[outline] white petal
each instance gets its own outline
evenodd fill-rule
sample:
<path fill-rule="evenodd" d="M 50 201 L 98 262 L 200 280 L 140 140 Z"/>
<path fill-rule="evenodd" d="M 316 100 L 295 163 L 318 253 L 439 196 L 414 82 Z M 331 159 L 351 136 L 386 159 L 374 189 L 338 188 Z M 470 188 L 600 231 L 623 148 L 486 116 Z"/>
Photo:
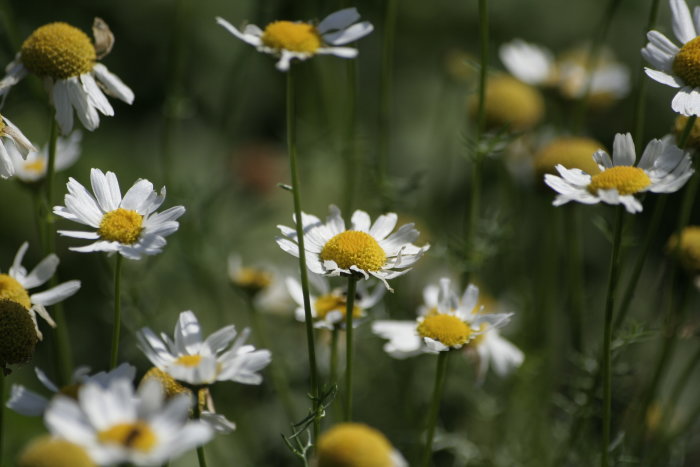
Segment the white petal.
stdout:
<path fill-rule="evenodd" d="M 634 142 L 630 133 L 621 134 L 619 133 L 615 135 L 613 146 L 613 166 L 633 166 L 636 158 Z"/>
<path fill-rule="evenodd" d="M 315 29 L 321 34 L 334 30 L 338 30 L 346 28 L 360 19 L 360 15 L 355 7 L 351 8 L 346 8 L 330 14 L 321 21 Z"/>
<path fill-rule="evenodd" d="M 673 110 L 686 116 L 700 115 L 700 94 L 697 88 L 692 88 L 687 86 L 680 89 L 674 97 L 672 101 L 672 108 Z"/>
<path fill-rule="evenodd" d="M 80 289 L 81 283 L 77 280 L 72 280 L 58 285 L 40 293 L 34 294 L 30 297 L 32 302 L 40 305 L 47 306 L 53 305 L 56 303 L 60 302 L 73 295 Z"/>
<path fill-rule="evenodd" d="M 677 88 L 684 86 L 684 83 L 678 78 L 672 75 L 665 73 L 661 71 L 651 69 L 645 67 L 645 73 L 651 78 L 658 82 L 672 87 Z"/>
<path fill-rule="evenodd" d="M 241 32 L 227 21 L 220 17 L 216 17 L 217 23 L 222 26 L 228 31 L 235 36 L 245 42 L 254 46 L 260 46 L 262 42 L 259 36 L 254 35 Z"/>
<path fill-rule="evenodd" d="M 674 33 L 679 41 L 684 44 L 694 39 L 697 35 L 692 19 L 691 15 L 685 0 L 670 0 L 670 5 L 672 16 L 672 25 Z"/>
<path fill-rule="evenodd" d="M 96 63 L 92 69 L 101 85 L 103 85 L 105 92 L 109 95 L 117 98 L 129 104 L 132 104 L 134 100 L 134 92 L 120 80 L 117 76 L 112 73 L 101 63 Z"/>
<path fill-rule="evenodd" d="M 27 389 L 23 386 L 13 384 L 10 397 L 6 404 L 6 407 L 22 415 L 29 416 L 39 416 L 43 414 L 48 404 L 48 400 L 44 397 L 32 391 Z"/>
<path fill-rule="evenodd" d="M 515 39 L 509 43 L 502 45 L 499 50 L 499 57 L 509 72 L 522 81 L 532 85 L 539 85 L 546 84 L 552 74 L 554 58 L 551 52 L 542 47 L 531 44 L 519 39 Z"/>
<path fill-rule="evenodd" d="M 357 40 L 369 34 L 373 31 L 373 25 L 368 22 L 361 22 L 348 27 L 348 28 L 331 33 L 323 34 L 323 38 L 326 43 L 333 45 L 343 45 Z"/>
<path fill-rule="evenodd" d="M 69 91 L 69 83 L 65 80 L 57 80 L 52 89 L 52 98 L 55 109 L 55 118 L 63 135 L 70 133 L 73 127 L 73 109 L 70 102 Z"/>
<path fill-rule="evenodd" d="M 111 105 L 91 74 L 88 73 L 80 75 L 80 79 L 83 86 L 83 91 L 87 94 L 92 105 L 103 114 L 107 116 L 114 116 L 114 111 Z"/>
<path fill-rule="evenodd" d="M 85 128 L 91 131 L 95 130 L 99 125 L 99 115 L 96 109 L 90 100 L 88 94 L 84 91 L 81 83 L 76 77 L 72 77 L 65 80 L 67 85 L 68 97 L 79 119 Z"/>

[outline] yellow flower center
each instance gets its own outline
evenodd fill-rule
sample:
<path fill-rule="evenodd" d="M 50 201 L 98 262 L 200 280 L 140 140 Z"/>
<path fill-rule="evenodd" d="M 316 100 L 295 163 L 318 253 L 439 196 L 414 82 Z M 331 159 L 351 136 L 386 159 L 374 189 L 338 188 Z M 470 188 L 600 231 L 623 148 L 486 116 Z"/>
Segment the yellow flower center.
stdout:
<path fill-rule="evenodd" d="M 233 278 L 233 282 L 237 287 L 256 293 L 266 288 L 271 284 L 272 280 L 270 273 L 260 269 L 244 267 L 237 271 Z"/>
<path fill-rule="evenodd" d="M 651 180 L 644 170 L 637 167 L 629 166 L 614 166 L 592 177 L 587 189 L 593 194 L 597 194 L 598 190 L 605 190 L 616 189 L 620 195 L 628 195 L 640 192 L 651 184 Z"/>
<path fill-rule="evenodd" d="M 485 107 L 486 123 L 489 128 L 498 128 L 505 127 L 514 131 L 522 131 L 532 128 L 542 119 L 545 109 L 544 100 L 540 92 L 535 88 L 512 77 L 505 75 L 497 75 L 490 78 L 487 83 Z M 478 109 L 478 100 L 475 95 L 469 102 L 470 115 L 475 119 Z"/>
<path fill-rule="evenodd" d="M 316 28 L 310 24 L 287 21 L 277 21 L 267 25 L 261 37 L 262 43 L 269 48 L 277 50 L 286 50 L 294 52 L 314 54 L 322 45 L 322 40 Z"/>
<path fill-rule="evenodd" d="M 4 131 L 6 127 L 6 125 L 0 114 L 0 135 L 4 135 Z"/>
<path fill-rule="evenodd" d="M 27 171 L 36 173 L 41 174 L 45 172 L 46 168 L 46 163 L 44 159 L 38 158 L 33 161 L 24 163 L 24 169 Z"/>
<path fill-rule="evenodd" d="M 340 311 L 344 317 L 346 316 L 347 302 L 345 297 L 334 294 L 328 294 L 318 297 L 314 304 L 317 319 L 323 320 L 329 312 L 336 311 Z M 358 306 L 354 306 L 353 311 L 353 317 L 358 318 L 362 316 L 362 311 Z"/>
<path fill-rule="evenodd" d="M 677 245 L 677 236 L 675 235 L 669 240 L 668 249 L 671 253 L 677 253 L 683 267 L 692 272 L 696 272 L 700 271 L 700 226 L 688 226 L 683 229 L 681 233 L 680 245 Z"/>
<path fill-rule="evenodd" d="M 700 86 L 700 37 L 696 37 L 681 47 L 680 51 L 676 55 L 672 67 L 673 72 L 677 75 L 688 85 L 695 87 Z"/>
<path fill-rule="evenodd" d="M 473 331 L 469 325 L 454 315 L 444 314 L 431 314 L 424 318 L 422 322 L 417 326 L 417 331 L 420 336 L 430 338 L 439 342 L 448 347 L 455 347 L 460 346 L 468 342 L 472 337 Z"/>
<path fill-rule="evenodd" d="M 148 380 L 154 379 L 160 382 L 163 388 L 166 399 L 169 399 L 182 394 L 192 395 L 192 391 L 179 383 L 166 372 L 156 367 L 153 367 L 142 377 L 141 384 Z M 203 388 L 199 390 L 198 397 L 198 401 L 199 405 L 202 410 L 206 407 L 207 392 L 208 388 Z"/>
<path fill-rule="evenodd" d="M 696 121 L 691 129 L 686 141 L 686 148 L 693 148 L 697 149 L 700 148 L 700 121 Z M 678 115 L 676 119 L 675 119 L 673 132 L 675 136 L 676 145 L 679 145 L 681 137 L 684 132 L 689 117 L 681 115 Z"/>
<path fill-rule="evenodd" d="M 79 383 L 74 383 L 60 388 L 59 392 L 62 394 L 72 398 L 76 400 L 78 399 L 78 393 L 83 384 Z"/>
<path fill-rule="evenodd" d="M 569 169 L 577 168 L 589 174 L 596 174 L 601 171 L 593 159 L 593 154 L 598 150 L 604 147 L 603 145 L 594 140 L 588 138 L 572 137 L 562 137 L 554 140 L 537 152 L 534 162 L 536 172 L 540 175 L 548 173 L 556 174 L 555 165 L 560 164 Z"/>
<path fill-rule="evenodd" d="M 30 443 L 20 456 L 18 460 L 18 467 L 97 467 L 82 447 L 65 440 L 58 438 L 54 438 L 47 435 L 39 438 Z"/>
<path fill-rule="evenodd" d="M 157 444 L 157 436 L 150 426 L 145 421 L 137 421 L 133 423 L 125 423 L 117 424 L 105 430 L 98 432 L 97 437 L 101 443 L 110 444 L 117 444 L 127 448 L 139 451 L 146 453 L 151 451 Z"/>
<path fill-rule="evenodd" d="M 199 365 L 202 358 L 198 353 L 197 355 L 183 355 L 177 358 L 175 363 L 184 366 L 188 366 L 193 367 Z"/>
<path fill-rule="evenodd" d="M 329 260 L 335 261 L 338 266 L 343 269 L 347 269 L 353 265 L 365 271 L 376 271 L 381 269 L 386 262 L 386 254 L 382 248 L 374 238 L 367 233 L 358 231 L 345 231 L 331 238 L 324 246 L 319 257 L 324 261 Z"/>
<path fill-rule="evenodd" d="M 132 244 L 137 242 L 142 230 L 143 216 L 135 211 L 119 208 L 118 209 L 105 213 L 102 219 L 97 233 L 105 240 L 119 242 L 125 244 Z"/>
<path fill-rule="evenodd" d="M 367 425 L 356 423 L 343 423 L 333 427 L 319 437 L 317 447 L 318 467 L 392 467 L 393 463 L 391 458 L 392 446 L 383 434 Z"/>
<path fill-rule="evenodd" d="M 4 299 L 11 300 L 21 305 L 27 309 L 31 309 L 31 302 L 27 290 L 14 278 L 6 274 L 0 274 L 0 299 Z"/>
<path fill-rule="evenodd" d="M 95 48 L 87 35 L 80 30 L 66 23 L 58 22 L 45 25 L 35 30 L 24 42 L 21 48 L 21 60 L 25 67 L 30 71 L 40 76 L 46 76 L 56 79 L 65 79 L 87 73 L 91 71 L 96 60 Z"/>
<path fill-rule="evenodd" d="M 2 371 L 7 364 L 14 364 L 25 363 L 31 360 L 38 339 L 35 326 L 26 308 L 12 300 L 0 299 L 0 371 Z"/>

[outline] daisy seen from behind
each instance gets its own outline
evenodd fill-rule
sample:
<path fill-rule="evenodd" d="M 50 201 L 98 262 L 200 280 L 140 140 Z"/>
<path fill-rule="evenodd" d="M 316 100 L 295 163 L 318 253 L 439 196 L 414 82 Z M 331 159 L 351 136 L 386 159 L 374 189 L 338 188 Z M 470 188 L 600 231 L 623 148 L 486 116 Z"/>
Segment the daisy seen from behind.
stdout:
<path fill-rule="evenodd" d="M 372 325 L 372 331 L 377 335 L 388 340 L 383 349 L 392 357 L 401 359 L 425 353 L 436 353 L 462 348 L 466 345 L 503 326 L 509 322 L 513 313 L 481 313 L 482 306 L 478 306 L 479 288 L 471 283 L 460 298 L 452 289 L 450 278 L 441 278 L 438 285 L 429 285 L 424 290 L 424 304 L 419 307 L 417 319 L 409 321 L 377 320 Z"/>
<path fill-rule="evenodd" d="M 269 24 L 263 29 L 251 24 L 246 26 L 240 30 L 221 17 L 216 18 L 217 23 L 239 39 L 255 47 L 258 51 L 272 55 L 278 58 L 276 66 L 279 71 L 288 71 L 292 59 L 306 60 L 316 55 L 333 55 L 344 58 L 355 58 L 358 53 L 357 49 L 343 46 L 370 34 L 373 30 L 372 24 L 366 21 L 359 22 L 360 16 L 356 8 L 347 8 L 330 14 L 319 23 L 283 21 L 276 21 Z"/>
<path fill-rule="evenodd" d="M 331 330 L 344 327 L 346 319 L 347 301 L 347 287 L 331 289 L 328 279 L 312 273 L 309 277 L 309 281 L 319 293 L 318 295 L 310 295 L 310 301 L 312 305 L 311 313 L 315 328 Z M 353 309 L 353 319 L 365 317 L 367 311 L 380 302 L 385 292 L 386 288 L 378 284 L 371 292 L 362 281 L 357 286 Z M 295 312 L 296 321 L 305 322 L 305 313 L 303 301 L 303 293 L 301 285 L 295 278 L 288 277 L 285 282 L 289 294 L 297 305 Z M 354 326 L 360 325 L 359 321 L 354 321 Z"/>
<path fill-rule="evenodd" d="M 648 44 L 641 50 L 643 58 L 652 66 L 645 68 L 646 75 L 658 82 L 679 89 L 672 101 L 672 109 L 686 116 L 700 115 L 700 37 L 698 37 L 700 30 L 700 7 L 695 7 L 692 16 L 685 0 L 669 0 L 671 12 L 672 29 L 676 39 L 681 43 L 680 47 L 659 31 L 652 30 L 647 33 Z"/>
<path fill-rule="evenodd" d="M 57 326 L 45 308 L 60 302 L 75 294 L 80 288 L 81 284 L 77 279 L 65 282 L 41 292 L 30 294 L 29 290 L 40 286 L 49 281 L 56 271 L 60 260 L 55 254 L 48 255 L 33 269 L 29 272 L 21 265 L 29 246 L 28 241 L 21 245 L 7 274 L 0 273 L 0 299 L 6 299 L 16 302 L 26 309 L 35 325 L 37 335 L 40 340 L 43 336 L 38 327 L 36 317 L 37 313 L 53 327 Z"/>
<path fill-rule="evenodd" d="M 37 150 L 18 128 L 4 116 L 0 115 L 0 177 L 7 178 L 13 176 L 16 172 L 12 154 L 17 153 L 20 160 L 26 159 L 29 153 Z"/>
<path fill-rule="evenodd" d="M 232 324 L 222 328 L 203 340 L 199 323 L 193 311 L 182 311 L 179 316 L 172 339 L 162 332 L 160 338 L 147 327 L 138 332 L 139 347 L 154 366 L 167 373 L 176 380 L 195 386 L 208 386 L 217 381 L 232 381 L 240 383 L 256 385 L 262 383 L 262 376 L 258 373 L 271 362 L 271 354 L 269 350 L 256 350 L 254 346 L 244 344 L 249 333 L 247 328 L 239 336 Z"/>
<path fill-rule="evenodd" d="M 213 437 L 213 429 L 201 420 L 189 420 L 189 413 L 192 403 L 191 397 L 184 395 L 166 401 L 161 383 L 150 380 L 135 392 L 130 378 L 119 378 L 112 381 L 105 387 L 95 382 L 88 382 L 79 389 L 76 399 L 61 394 L 52 400 L 45 412 L 44 421 L 51 434 L 83 447 L 97 464 L 104 465 L 131 463 L 138 465 L 160 465 L 191 449 L 203 445 Z"/>
<path fill-rule="evenodd" d="M 48 168 L 48 144 L 39 150 L 32 150 L 24 157 L 16 148 L 11 146 L 6 148 L 13 165 L 16 179 L 24 183 L 29 184 L 43 180 L 46 176 Z M 54 168 L 56 172 L 64 170 L 73 165 L 80 158 L 82 134 L 80 131 L 74 131 L 67 137 L 57 137 L 56 146 L 55 164 Z"/>
<path fill-rule="evenodd" d="M 50 23 L 36 29 L 24 42 L 15 59 L 6 68 L 6 75 L 0 82 L 0 95 L 5 93 L 29 73 L 33 73 L 43 79 L 55 111 L 55 118 L 63 134 L 68 134 L 73 128 L 73 110 L 85 128 L 91 131 L 99 127 L 99 113 L 108 116 L 114 116 L 114 111 L 105 94 L 119 99 L 129 104 L 134 101 L 134 94 L 121 80 L 98 61 L 109 53 L 115 39 L 105 22 L 96 17 L 93 26 L 94 43 L 82 30 L 63 22 Z"/>
<path fill-rule="evenodd" d="M 613 205 L 622 204 L 629 213 L 642 212 L 642 205 L 635 195 L 643 192 L 670 193 L 677 191 L 683 186 L 694 172 L 689 154 L 676 147 L 669 138 L 651 140 L 646 147 L 638 164 L 635 165 L 636 156 L 634 143 L 630 134 L 615 134 L 612 157 L 602 150 L 596 151 L 592 156 L 602 172 L 591 176 L 577 168 L 568 169 L 560 164 L 555 167 L 560 175 L 545 174 L 545 183 L 559 193 L 553 203 L 556 207 L 572 201 L 588 204 L 596 204 L 602 202 Z"/>
<path fill-rule="evenodd" d="M 348 229 L 337 206 L 331 205 L 329 217 L 323 223 L 317 216 L 301 213 L 307 267 L 313 273 L 332 277 L 356 275 L 367 279 L 371 276 L 381 280 L 389 291 L 393 291 L 387 281 L 408 272 L 410 268 L 429 248 L 427 244 L 421 247 L 412 244 L 420 236 L 413 224 L 405 224 L 392 233 L 397 222 L 397 214 L 391 213 L 381 215 L 372 223 L 369 215 L 365 211 L 357 210 L 353 213 Z M 285 226 L 277 225 L 283 235 L 276 239 L 279 246 L 288 253 L 296 257 L 300 255 L 296 229 Z"/>
<path fill-rule="evenodd" d="M 96 229 L 91 231 L 58 230 L 60 235 L 94 241 L 90 245 L 79 247 L 70 247 L 71 251 L 86 252 L 102 251 L 110 253 L 118 253 L 124 257 L 135 260 L 141 259 L 145 255 L 154 255 L 160 253 L 166 244 L 165 237 L 175 232 L 179 227 L 177 220 L 185 211 L 184 206 L 175 206 L 160 212 L 156 212 L 165 199 L 166 189 L 162 188 L 159 194 L 154 191 L 152 182 L 141 178 L 122 196 L 116 175 L 112 172 L 104 173 L 94 167 L 91 171 L 91 185 L 94 194 L 89 193 L 86 188 L 71 177 L 67 184 L 68 194 L 65 195 L 65 206 L 56 206 L 53 210 L 54 214 Z"/>

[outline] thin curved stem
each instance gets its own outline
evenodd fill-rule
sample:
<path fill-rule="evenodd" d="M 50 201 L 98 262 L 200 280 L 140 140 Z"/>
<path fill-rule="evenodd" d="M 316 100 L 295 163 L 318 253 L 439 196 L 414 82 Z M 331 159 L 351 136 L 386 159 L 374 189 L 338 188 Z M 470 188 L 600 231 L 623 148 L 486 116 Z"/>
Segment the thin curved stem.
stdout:
<path fill-rule="evenodd" d="M 345 381 L 345 402 L 344 421 L 349 422 L 352 418 L 352 375 L 353 353 L 353 316 L 357 277 L 351 274 L 348 278 L 348 283 L 346 305 L 346 358 Z"/>
<path fill-rule="evenodd" d="M 648 82 L 643 67 L 640 67 L 639 82 L 635 102 L 634 127 L 634 140 L 636 148 L 641 146 L 643 140 L 646 104 L 646 93 Z M 653 29 L 656 22 L 660 0 L 652 0 L 652 5 L 650 10 L 647 24 L 644 30 L 644 35 L 643 42 L 646 42 L 646 37 L 647 31 Z"/>
<path fill-rule="evenodd" d="M 287 73 L 287 131 L 288 149 L 290 161 L 290 168 L 297 240 L 299 251 L 299 258 L 300 276 L 304 305 L 310 378 L 310 391 L 314 414 L 313 433 L 316 440 L 320 429 L 320 424 L 318 411 L 319 403 L 319 388 L 314 336 L 313 320 L 311 310 L 309 287 L 306 262 L 301 204 L 301 196 L 297 165 L 296 124 L 295 113 L 294 72 L 292 67 Z"/>
<path fill-rule="evenodd" d="M 112 340 L 110 364 L 111 370 L 117 366 L 119 346 L 121 322 L 121 295 L 120 291 L 121 285 L 121 278 L 122 258 L 121 254 L 117 253 L 116 258 L 114 276 L 114 314 Z"/>
<path fill-rule="evenodd" d="M 438 416 L 440 404 L 446 378 L 446 370 L 449 351 L 443 351 L 438 354 L 437 368 L 433 394 L 427 421 L 426 442 L 422 465 L 424 467 L 429 467 L 432 455 L 432 447 L 434 434 Z"/>
<path fill-rule="evenodd" d="M 199 445 L 196 449 L 199 465 L 201 467 L 207 467 L 207 464 L 205 456 L 204 447 L 203 445 Z M 197 420 L 201 417 L 201 410 L 196 396 L 195 398 L 195 402 L 193 410 L 194 419 Z M 195 394 L 199 394 L 198 389 L 192 392 Z"/>

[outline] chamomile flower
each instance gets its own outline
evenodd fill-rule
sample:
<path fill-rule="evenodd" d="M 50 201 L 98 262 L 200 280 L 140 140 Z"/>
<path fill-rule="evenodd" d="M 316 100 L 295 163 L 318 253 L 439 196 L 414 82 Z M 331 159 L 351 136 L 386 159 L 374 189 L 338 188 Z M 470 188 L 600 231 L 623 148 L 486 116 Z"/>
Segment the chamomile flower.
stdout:
<path fill-rule="evenodd" d="M 25 159 L 31 151 L 36 151 L 36 149 L 20 130 L 5 117 L 0 114 L 0 177 L 8 178 L 15 174 L 15 164 L 13 164 L 13 158 L 10 151 L 19 153 L 20 159 Z"/>
<path fill-rule="evenodd" d="M 110 52 L 114 39 L 107 25 L 97 17 L 93 25 L 94 44 L 84 32 L 66 23 L 58 22 L 47 24 L 36 29 L 24 42 L 15 59 L 6 67 L 6 75 L 0 82 L 0 96 L 31 72 L 43 79 L 55 111 L 55 118 L 63 134 L 68 134 L 73 128 L 73 109 L 85 128 L 91 131 L 99 127 L 99 113 L 108 116 L 114 115 L 114 111 L 105 94 L 119 99 L 129 104 L 133 102 L 134 94 L 121 80 L 98 61 Z"/>
<path fill-rule="evenodd" d="M 154 255 L 160 253 L 166 244 L 165 237 L 177 231 L 179 224 L 176 220 L 185 212 L 184 206 L 174 206 L 160 213 L 156 211 L 164 201 L 166 192 L 164 186 L 158 195 L 149 180 L 140 179 L 126 192 L 123 199 L 116 175 L 111 171 L 104 174 L 101 170 L 93 168 L 91 172 L 91 184 L 94 195 L 90 194 L 83 185 L 71 177 L 67 183 L 68 193 L 64 198 L 65 206 L 56 206 L 53 210 L 54 214 L 79 223 L 93 227 L 97 231 L 84 231 L 58 230 L 59 235 L 95 241 L 89 245 L 80 247 L 71 247 L 70 251 L 89 252 L 102 251 L 110 253 L 118 253 L 127 258 L 137 260 L 146 255 Z"/>
<path fill-rule="evenodd" d="M 429 249 L 429 245 L 419 247 L 411 243 L 418 238 L 419 234 L 412 224 L 405 224 L 392 234 L 397 221 L 397 214 L 390 213 L 379 216 L 373 224 L 367 212 L 356 210 L 352 215 L 350 228 L 346 230 L 346 225 L 338 208 L 331 204 L 330 214 L 325 223 L 315 216 L 302 213 L 306 262 L 311 272 L 332 277 L 343 275 L 357 274 L 367 279 L 372 276 L 382 281 L 388 290 L 393 291 L 386 281 L 409 272 L 411 266 Z M 279 246 L 288 253 L 296 257 L 300 255 L 296 229 L 279 225 L 282 236 L 276 239 Z"/>
<path fill-rule="evenodd" d="M 490 129 L 499 129 L 503 127 L 516 132 L 529 130 L 536 126 L 543 118 L 545 110 L 544 100 L 539 90 L 506 74 L 495 74 L 489 77 L 486 88 L 485 103 L 485 114 L 486 126 Z M 471 95 L 468 104 L 471 117 L 476 119 L 478 112 L 478 96 Z"/>
<path fill-rule="evenodd" d="M 659 140 L 655 139 L 649 142 L 638 164 L 634 166 L 636 157 L 634 144 L 630 133 L 615 135 L 612 158 L 603 150 L 596 151 L 592 156 L 602 172 L 591 175 L 579 169 L 568 169 L 560 164 L 555 167 L 561 176 L 549 174 L 545 175 L 545 183 L 559 193 L 553 203 L 556 207 L 572 201 L 590 204 L 604 202 L 608 204 L 622 204 L 629 213 L 641 212 L 643 207 L 635 195 L 642 192 L 669 193 L 679 190 L 694 172 L 689 155 L 674 145 L 669 139 Z"/>
<path fill-rule="evenodd" d="M 83 447 L 96 464 L 105 465 L 128 463 L 139 465 L 160 465 L 189 450 L 208 442 L 213 437 L 213 430 L 205 423 L 199 420 L 188 420 L 191 401 L 189 396 L 181 396 L 166 401 L 162 386 L 156 381 L 151 381 L 141 386 L 136 394 L 130 378 L 120 378 L 112 381 L 105 387 L 93 382 L 88 382 L 79 389 L 76 399 L 62 395 L 53 398 L 44 415 L 45 424 L 53 435 Z"/>
<path fill-rule="evenodd" d="M 591 155 L 604 146 L 591 138 L 583 137 L 575 137 L 567 136 L 555 138 L 544 145 L 535 153 L 533 162 L 536 174 L 541 177 L 547 173 L 556 174 L 556 165 L 561 165 L 569 169 L 576 168 L 590 174 L 596 174 L 601 171 Z"/>
<path fill-rule="evenodd" d="M 318 439 L 315 463 L 316 467 L 407 467 L 408 464 L 399 451 L 394 448 L 386 437 L 379 431 L 367 425 L 359 423 L 341 423 L 334 426 L 322 434 Z"/>
<path fill-rule="evenodd" d="M 239 39 L 255 47 L 261 52 L 271 54 L 278 58 L 276 66 L 279 71 L 288 71 L 292 59 L 305 60 L 317 55 L 333 55 L 344 58 L 355 58 L 358 53 L 357 49 L 343 46 L 370 34 L 373 30 L 372 24 L 366 21 L 358 23 L 360 16 L 356 8 L 347 8 L 333 13 L 329 15 L 316 25 L 309 22 L 275 21 L 267 25 L 264 30 L 254 25 L 250 24 L 239 30 L 221 17 L 216 18 L 217 23 Z"/>
<path fill-rule="evenodd" d="M 97 467 L 97 466 L 82 447 L 76 444 L 60 438 L 44 435 L 32 441 L 22 452 L 19 456 L 17 463 L 17 467 Z"/>
<path fill-rule="evenodd" d="M 438 285 L 429 285 L 424 290 L 424 303 L 419 309 L 418 320 L 406 321 L 380 320 L 373 322 L 372 329 L 376 335 L 389 340 L 383 348 L 392 357 L 401 359 L 424 353 L 435 353 L 462 348 L 474 340 L 505 325 L 510 319 L 513 313 L 481 313 L 481 308 L 478 304 L 479 289 L 471 283 L 460 298 L 452 289 L 450 279 L 442 278 Z"/>
<path fill-rule="evenodd" d="M 269 350 L 257 350 L 251 345 L 244 345 L 249 333 L 246 328 L 238 338 L 234 325 L 226 326 L 212 334 L 207 339 L 202 340 L 199 322 L 192 311 L 182 311 L 173 333 L 173 339 L 162 333 L 160 338 L 147 328 L 143 328 L 138 334 L 139 346 L 151 363 L 177 380 L 196 386 L 206 386 L 218 381 L 228 380 L 244 384 L 261 384 L 262 378 L 259 372 L 271 362 L 271 354 Z"/>
<path fill-rule="evenodd" d="M 29 184 L 36 182 L 45 178 L 48 167 L 48 145 L 43 147 L 40 151 L 33 150 L 25 157 L 15 148 L 11 146 L 6 148 L 12 162 L 15 173 L 15 177 L 24 183 Z M 55 165 L 54 167 L 56 172 L 64 170 L 74 164 L 79 158 L 81 149 L 80 146 L 82 135 L 80 131 L 73 131 L 68 138 L 59 137 L 56 144 Z"/>
<path fill-rule="evenodd" d="M 90 367 L 80 367 L 75 370 L 72 376 L 72 382 L 68 386 L 62 387 L 57 386 L 40 368 L 35 367 L 35 374 L 44 387 L 54 395 L 62 394 L 75 397 L 80 387 L 88 382 L 96 383 L 103 387 L 107 387 L 114 379 L 125 378 L 133 380 L 136 370 L 132 365 L 124 363 L 108 372 L 100 372 L 89 376 Z M 13 384 L 10 399 L 6 402 L 6 407 L 20 414 L 27 416 L 38 416 L 43 415 L 49 403 L 49 399 L 21 385 Z"/>
<path fill-rule="evenodd" d="M 77 280 L 68 281 L 38 293 L 29 294 L 29 290 L 45 284 L 54 274 L 60 261 L 54 253 L 45 257 L 30 273 L 21 265 L 29 245 L 26 241 L 21 245 L 7 274 L 0 273 L 0 299 L 7 299 L 18 303 L 27 310 L 36 328 L 37 337 L 41 340 L 42 334 L 39 330 L 36 318 L 36 313 L 49 323 L 53 327 L 57 326 L 47 311 L 46 307 L 60 302 L 73 295 L 79 290 L 81 283 Z"/>
<path fill-rule="evenodd" d="M 329 282 L 325 277 L 314 274 L 309 274 L 309 281 L 318 291 L 320 295 L 310 295 L 311 309 L 311 314 L 314 321 L 314 327 L 332 330 L 336 328 L 342 328 L 345 324 L 347 305 L 347 288 L 341 288 L 331 289 Z M 361 324 L 356 320 L 365 316 L 367 310 L 378 304 L 385 292 L 386 288 L 378 284 L 371 293 L 363 282 L 359 282 L 357 286 L 353 312 L 353 326 Z M 298 306 L 295 310 L 295 316 L 298 321 L 305 322 L 305 313 L 303 305 L 303 295 L 301 286 L 296 279 L 289 277 L 285 281 L 289 294 Z"/>
<path fill-rule="evenodd" d="M 680 88 L 673 99 L 671 105 L 673 110 L 686 116 L 700 115 L 700 38 L 698 33 L 700 29 L 700 7 L 696 7 L 692 16 L 687 5 L 684 0 L 669 0 L 672 17 L 672 29 L 677 40 L 681 43 L 680 47 L 660 32 L 652 30 L 647 33 L 648 42 L 641 52 L 644 59 L 651 64 L 651 68 L 645 68 L 646 75 L 656 81 L 674 88 Z"/>

